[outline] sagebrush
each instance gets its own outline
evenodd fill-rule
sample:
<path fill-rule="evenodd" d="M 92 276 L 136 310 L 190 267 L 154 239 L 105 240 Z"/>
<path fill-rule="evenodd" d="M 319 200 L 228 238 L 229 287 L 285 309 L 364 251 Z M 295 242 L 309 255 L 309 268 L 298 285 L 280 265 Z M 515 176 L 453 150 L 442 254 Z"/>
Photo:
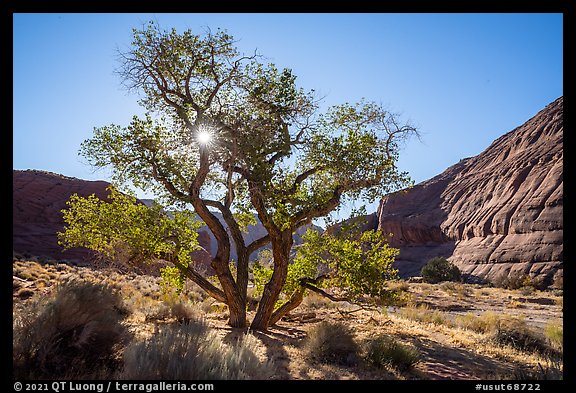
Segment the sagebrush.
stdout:
<path fill-rule="evenodd" d="M 117 351 L 120 344 L 127 338 L 125 329 L 121 322 L 125 316 L 121 299 L 117 292 L 107 285 L 99 283 L 77 280 L 68 280 L 58 285 L 54 294 L 46 299 L 31 303 L 15 316 L 13 323 L 13 367 L 14 377 L 18 379 L 81 379 L 108 378 L 117 366 Z"/>
<path fill-rule="evenodd" d="M 371 364 L 377 367 L 384 367 L 389 366 L 404 371 L 411 368 L 420 361 L 420 354 L 416 348 L 402 343 L 391 337 L 385 335 L 381 335 L 377 337 L 370 339 L 364 344 L 365 348 L 365 359 Z"/>
<path fill-rule="evenodd" d="M 312 328 L 308 333 L 305 343 L 305 352 L 308 358 L 324 363 L 328 363 L 350 365 L 355 364 L 358 358 L 359 347 L 355 340 L 352 332 L 349 327 L 342 323 L 323 321 Z"/>
<path fill-rule="evenodd" d="M 167 325 L 147 340 L 135 340 L 124 350 L 124 369 L 117 375 L 121 379 L 161 380 L 231 380 L 254 379 L 269 379 L 274 371 L 272 362 L 261 362 L 256 353 L 258 344 L 258 340 L 250 334 L 245 335 L 233 344 L 225 344 L 202 320 L 191 320 L 181 325 Z"/>

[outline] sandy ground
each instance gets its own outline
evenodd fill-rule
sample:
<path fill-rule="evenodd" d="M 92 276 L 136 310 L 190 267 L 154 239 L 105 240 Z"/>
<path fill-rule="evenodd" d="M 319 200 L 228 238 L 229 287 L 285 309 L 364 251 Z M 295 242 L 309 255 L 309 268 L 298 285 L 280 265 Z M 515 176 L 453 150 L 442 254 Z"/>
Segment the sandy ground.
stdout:
<path fill-rule="evenodd" d="M 445 379 L 514 379 L 520 371 L 534 370 L 539 364 L 547 368 L 550 364 L 547 358 L 508 347 L 496 345 L 484 334 L 454 326 L 457 316 L 466 314 L 481 315 L 487 312 L 522 317 L 533 330 L 541 332 L 550 323 L 563 323 L 562 296 L 558 291 L 507 290 L 474 285 L 412 283 L 406 286 L 409 303 L 439 314 L 444 322 L 436 323 L 414 320 L 403 315 L 403 307 L 380 307 L 365 309 L 344 302 L 336 303 L 311 295 L 296 312 L 306 314 L 306 318 L 280 322 L 266 333 L 253 333 L 261 344 L 258 349 L 260 358 L 273 360 L 276 371 L 274 379 L 385 379 L 413 379 L 422 380 Z M 43 264 L 32 261 L 14 261 L 13 266 L 13 311 L 15 315 L 26 303 L 41 296 L 47 296 L 54 288 L 54 283 L 65 277 L 80 277 L 93 280 L 101 280 L 119 286 L 136 311 L 127 318 L 126 323 L 135 337 L 144 338 L 154 333 L 162 324 L 175 322 L 168 317 L 149 318 L 159 303 L 157 278 L 109 270 L 95 270 L 88 267 L 75 267 L 58 263 Z M 380 335 L 388 335 L 405 344 L 415 347 L 420 354 L 420 361 L 411 369 L 401 372 L 392 367 L 377 368 L 360 359 L 353 365 L 338 365 L 326 364 L 307 358 L 305 350 L 305 343 L 309 330 L 321 321 L 343 322 L 351 328 L 358 344 Z M 202 301 L 197 291 L 191 290 L 187 292 L 188 301 L 225 340 L 234 340 L 246 332 L 226 326 L 226 307 L 206 300 Z M 249 311 L 250 320 L 254 312 Z"/>

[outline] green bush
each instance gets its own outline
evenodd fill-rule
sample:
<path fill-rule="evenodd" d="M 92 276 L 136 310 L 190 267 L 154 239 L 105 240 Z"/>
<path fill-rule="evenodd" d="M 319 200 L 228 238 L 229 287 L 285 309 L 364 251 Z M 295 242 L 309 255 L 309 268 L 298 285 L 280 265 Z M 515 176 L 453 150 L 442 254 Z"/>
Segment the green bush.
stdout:
<path fill-rule="evenodd" d="M 506 289 L 513 290 L 522 289 L 525 295 L 528 295 L 532 293 L 534 289 L 543 290 L 547 287 L 547 279 L 543 276 L 532 277 L 527 274 L 519 272 L 511 272 L 509 273 L 504 273 L 498 277 L 493 282 L 494 286 Z"/>
<path fill-rule="evenodd" d="M 390 366 L 402 371 L 412 368 L 415 364 L 419 362 L 420 354 L 414 347 L 403 344 L 390 337 L 382 335 L 367 341 L 365 345 L 365 359 L 371 364 L 380 368 Z"/>
<path fill-rule="evenodd" d="M 22 312 L 15 316 L 13 323 L 13 365 L 14 377 L 18 379 L 83 379 L 108 378 L 117 366 L 117 346 L 121 344 L 127 332 L 121 323 L 124 317 L 121 297 L 107 285 L 77 280 L 69 280 L 59 285 L 54 295 L 44 300 L 33 303 L 24 308 Z"/>
<path fill-rule="evenodd" d="M 325 363 L 351 365 L 355 364 L 357 360 L 359 351 L 359 347 L 354 339 L 353 334 L 349 328 L 342 323 L 336 322 L 337 323 L 323 321 L 311 329 L 308 333 L 305 343 L 305 352 L 308 358 Z"/>
<path fill-rule="evenodd" d="M 229 345 L 224 343 L 221 338 L 202 321 L 191 320 L 181 325 L 168 325 L 146 341 L 134 341 L 124 350 L 124 367 L 117 377 L 121 379 L 162 380 L 229 380 L 252 379 L 267 379 L 273 375 L 273 366 L 271 362 L 261 362 L 256 354 L 258 342 L 256 338 L 248 333 L 235 343 Z"/>
<path fill-rule="evenodd" d="M 461 281 L 461 273 L 458 267 L 448 261 L 442 257 L 436 257 L 428 261 L 421 271 L 421 275 L 424 281 L 428 283 L 438 283 L 444 281 Z"/>

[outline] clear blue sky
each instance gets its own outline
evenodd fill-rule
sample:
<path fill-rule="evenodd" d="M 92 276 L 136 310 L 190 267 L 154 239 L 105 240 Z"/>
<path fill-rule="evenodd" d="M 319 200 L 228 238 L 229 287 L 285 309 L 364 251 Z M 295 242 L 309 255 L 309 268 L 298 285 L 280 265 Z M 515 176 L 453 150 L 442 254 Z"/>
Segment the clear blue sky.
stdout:
<path fill-rule="evenodd" d="M 249 53 L 255 49 L 279 66 L 292 68 L 300 85 L 326 96 L 324 105 L 358 101 L 362 97 L 380 102 L 419 128 L 423 139 L 410 141 L 402 151 L 399 166 L 417 182 L 433 177 L 461 159 L 481 153 L 496 138 L 522 124 L 545 106 L 563 94 L 563 14 L 248 14 L 14 14 L 13 45 L 13 168 L 46 170 L 88 180 L 108 180 L 106 172 L 95 172 L 77 156 L 81 142 L 91 137 L 93 128 L 113 123 L 126 125 L 134 114 L 144 113 L 137 104 L 138 97 L 123 90 L 114 71 L 117 66 L 117 49 L 126 50 L 131 40 L 131 28 L 142 26 L 147 20 L 156 20 L 164 28 L 191 29 L 199 32 L 202 27 L 224 28 L 237 39 L 240 50 Z M 376 204 L 367 209 L 374 212 Z"/>

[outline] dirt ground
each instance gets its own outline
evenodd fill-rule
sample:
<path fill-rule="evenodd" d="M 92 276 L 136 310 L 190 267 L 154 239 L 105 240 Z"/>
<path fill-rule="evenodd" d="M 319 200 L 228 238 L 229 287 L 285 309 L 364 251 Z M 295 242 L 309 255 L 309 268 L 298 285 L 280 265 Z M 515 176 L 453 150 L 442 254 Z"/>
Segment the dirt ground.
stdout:
<path fill-rule="evenodd" d="M 487 312 L 523 318 L 531 329 L 541 332 L 551 323 L 562 325 L 563 305 L 561 291 L 507 290 L 476 285 L 447 283 L 439 284 L 405 283 L 407 305 L 400 307 L 375 307 L 363 309 L 345 302 L 334 303 L 314 295 L 309 296 L 289 321 L 283 320 L 266 333 L 252 332 L 260 342 L 259 357 L 273 360 L 276 371 L 273 379 L 340 380 L 357 379 L 366 380 L 512 379 L 538 368 L 563 367 L 538 354 L 495 344 L 484 334 L 457 326 L 455 322 L 460 315 L 480 316 Z M 87 267 L 76 267 L 56 262 L 42 263 L 35 261 L 13 261 L 13 312 L 15 316 L 28 301 L 47 295 L 54 289 L 54 284 L 65 277 L 77 277 L 93 280 L 103 280 L 121 288 L 134 311 L 125 322 L 134 335 L 145 337 L 152 334 L 163 324 L 172 322 L 169 316 L 150 318 L 152 314 L 159 314 L 158 278 L 110 270 L 97 270 Z M 359 343 L 380 335 L 388 335 L 405 344 L 415 347 L 420 355 L 420 360 L 413 368 L 403 371 L 391 367 L 377 368 L 361 360 L 352 365 L 325 364 L 308 358 L 304 351 L 305 340 L 310 329 L 322 321 L 343 322 L 354 332 L 355 340 Z M 186 292 L 187 301 L 226 340 L 234 340 L 246 332 L 227 326 L 225 306 L 203 298 L 194 289 Z M 418 314 L 435 313 L 436 321 L 418 320 L 405 312 L 410 306 Z M 249 311 L 248 319 L 253 317 L 255 311 Z"/>

